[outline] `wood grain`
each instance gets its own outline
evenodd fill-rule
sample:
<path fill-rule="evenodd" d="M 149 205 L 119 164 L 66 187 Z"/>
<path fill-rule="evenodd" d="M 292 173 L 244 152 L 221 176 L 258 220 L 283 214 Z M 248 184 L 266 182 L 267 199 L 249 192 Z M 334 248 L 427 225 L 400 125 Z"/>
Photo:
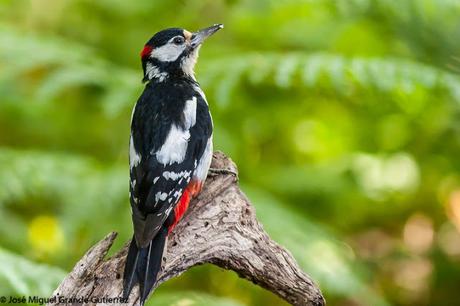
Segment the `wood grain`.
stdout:
<path fill-rule="evenodd" d="M 168 280 L 181 274 L 194 266 L 207 263 L 213 264 L 222 268 L 235 271 L 240 276 L 276 294 L 293 305 L 324 306 L 325 301 L 319 289 L 311 278 L 301 270 L 291 254 L 271 239 L 257 220 L 254 208 L 238 186 L 237 170 L 235 164 L 222 153 L 215 151 L 210 172 L 202 192 L 191 204 L 189 210 L 169 237 L 161 271 L 155 287 Z M 116 233 L 111 233 L 90 249 L 75 266 L 72 272 L 66 277 L 53 294 L 68 298 L 88 298 L 86 302 L 75 304 L 94 305 L 138 305 L 138 287 L 134 288 L 127 303 L 96 303 L 94 298 L 106 297 L 111 298 L 121 297 L 122 289 L 122 276 L 127 249 L 126 245 L 117 253 L 109 259 L 104 258 L 116 238 Z M 48 305 L 56 305 L 61 304 L 57 302 Z M 155 298 L 153 293 L 150 298 Z"/>

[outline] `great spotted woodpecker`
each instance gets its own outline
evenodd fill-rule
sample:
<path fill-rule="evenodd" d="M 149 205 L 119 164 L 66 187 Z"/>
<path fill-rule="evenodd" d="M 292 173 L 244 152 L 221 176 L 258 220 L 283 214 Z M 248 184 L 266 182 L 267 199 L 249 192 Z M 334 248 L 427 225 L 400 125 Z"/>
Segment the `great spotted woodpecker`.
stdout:
<path fill-rule="evenodd" d="M 212 156 L 212 121 L 205 95 L 194 77 L 194 68 L 201 43 L 208 37 L 223 27 L 221 23 L 193 33 L 177 28 L 165 29 L 155 34 L 146 44 L 141 53 L 141 59 L 146 85 L 133 110 L 131 122 L 131 134 L 129 144 L 130 170 L 130 200 L 134 233 L 129 249 L 125 267 L 123 280 L 124 290 L 123 295 L 126 299 L 135 285 L 139 283 L 140 293 L 140 305 L 143 305 L 157 279 L 168 234 L 169 234 L 187 210 L 190 200 L 199 193 L 206 178 Z"/>

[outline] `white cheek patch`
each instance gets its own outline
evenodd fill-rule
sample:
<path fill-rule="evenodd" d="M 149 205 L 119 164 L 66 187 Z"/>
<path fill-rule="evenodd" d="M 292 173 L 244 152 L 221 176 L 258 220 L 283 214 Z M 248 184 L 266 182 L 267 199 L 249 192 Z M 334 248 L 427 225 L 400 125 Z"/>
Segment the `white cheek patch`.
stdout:
<path fill-rule="evenodd" d="M 179 45 L 178 45 L 171 43 L 167 43 L 167 44 L 157 48 L 153 49 L 150 56 L 157 59 L 162 62 L 171 62 L 177 60 L 177 58 L 181 55 L 185 48 L 185 44 Z"/>
<path fill-rule="evenodd" d="M 184 130 L 174 124 L 172 124 L 168 135 L 165 142 L 160 149 L 156 152 L 149 152 L 153 155 L 155 154 L 158 161 L 165 166 L 174 163 L 180 163 L 184 160 L 187 150 L 188 144 L 190 137 L 190 133 L 188 129 Z"/>

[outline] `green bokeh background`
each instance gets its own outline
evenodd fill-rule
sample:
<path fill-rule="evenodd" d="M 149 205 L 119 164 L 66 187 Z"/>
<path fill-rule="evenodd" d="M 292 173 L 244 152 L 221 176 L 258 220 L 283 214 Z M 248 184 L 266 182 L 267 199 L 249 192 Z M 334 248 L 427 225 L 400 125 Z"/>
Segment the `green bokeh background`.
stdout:
<path fill-rule="evenodd" d="M 257 215 L 272 237 L 290 250 L 301 266 L 319 283 L 330 305 L 459 305 L 458 292 L 460 285 L 460 6 L 459 0 L 209 0 L 203 1 L 49 0 L 0 0 L 0 295 L 35 295 L 47 297 L 89 247 L 113 229 L 121 234 L 113 249 L 118 249 L 132 235 L 128 198 L 128 141 L 131 109 L 143 89 L 139 52 L 152 34 L 163 28 L 176 26 L 194 30 L 220 22 L 226 26 L 203 46 L 197 68 L 197 78 L 207 95 L 215 123 L 215 148 L 228 154 L 239 166 L 242 187 L 257 208 Z M 158 288 L 148 305 L 192 306 L 197 305 L 286 305 L 284 301 L 227 271 L 207 265 L 195 268 Z"/>

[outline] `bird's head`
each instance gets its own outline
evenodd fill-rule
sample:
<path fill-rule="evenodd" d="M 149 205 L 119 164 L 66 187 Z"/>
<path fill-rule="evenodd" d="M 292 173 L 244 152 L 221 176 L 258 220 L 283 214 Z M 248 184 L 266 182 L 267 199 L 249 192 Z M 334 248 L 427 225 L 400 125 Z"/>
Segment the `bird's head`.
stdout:
<path fill-rule="evenodd" d="M 145 45 L 141 52 L 141 57 L 144 74 L 144 81 L 148 81 L 154 79 L 161 82 L 171 77 L 186 76 L 194 78 L 194 68 L 198 55 L 199 49 L 203 41 L 223 27 L 223 24 L 217 24 L 210 27 L 194 32 L 190 32 L 184 29 L 176 28 L 171 28 L 163 30 L 155 34 Z"/>

